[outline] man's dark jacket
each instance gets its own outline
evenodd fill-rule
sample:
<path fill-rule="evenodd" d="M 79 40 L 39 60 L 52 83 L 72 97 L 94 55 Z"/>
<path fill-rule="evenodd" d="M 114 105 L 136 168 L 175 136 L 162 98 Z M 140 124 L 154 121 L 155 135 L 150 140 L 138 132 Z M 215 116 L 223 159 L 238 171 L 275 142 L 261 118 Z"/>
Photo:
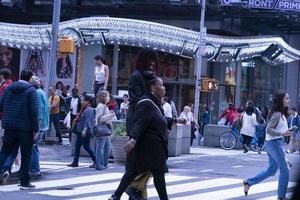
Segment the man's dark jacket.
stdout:
<path fill-rule="evenodd" d="M 9 130 L 14 130 L 26 132 L 39 132 L 39 103 L 36 89 L 28 83 L 23 82 L 15 82 L 10 85 L 5 91 L 3 95 L 0 100 L 0 111 L 3 111 L 2 128 Z"/>

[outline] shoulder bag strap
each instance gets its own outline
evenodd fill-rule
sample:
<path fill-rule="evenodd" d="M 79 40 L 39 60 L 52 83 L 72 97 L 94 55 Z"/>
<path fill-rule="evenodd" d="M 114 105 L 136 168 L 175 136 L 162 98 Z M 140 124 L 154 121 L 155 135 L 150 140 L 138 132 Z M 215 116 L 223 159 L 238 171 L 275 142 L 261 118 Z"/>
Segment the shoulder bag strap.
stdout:
<path fill-rule="evenodd" d="M 161 111 L 157 105 L 150 99 L 143 99 L 141 100 L 137 103 L 137 104 L 148 101 L 149 102 L 151 102 L 155 107 L 159 113 L 163 116 L 163 115 Z"/>

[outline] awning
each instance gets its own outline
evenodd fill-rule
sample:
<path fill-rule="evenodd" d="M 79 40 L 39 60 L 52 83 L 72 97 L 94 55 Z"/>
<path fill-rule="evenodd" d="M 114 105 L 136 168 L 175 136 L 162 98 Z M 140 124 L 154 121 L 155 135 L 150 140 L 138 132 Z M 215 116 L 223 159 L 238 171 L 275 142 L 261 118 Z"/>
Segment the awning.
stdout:
<path fill-rule="evenodd" d="M 163 52 L 191 58 L 195 56 L 198 50 L 199 36 L 199 32 L 162 24 L 139 20 L 105 17 L 90 17 L 61 22 L 59 29 L 59 35 L 72 37 L 76 42 L 76 46 L 95 44 L 93 43 L 105 44 L 115 44 L 139 47 L 146 47 Z M 300 59 L 300 51 L 289 46 L 281 37 L 271 36 L 241 37 L 230 37 L 207 34 L 205 42 L 206 46 L 201 52 L 205 52 L 205 57 L 209 60 L 219 62 L 230 62 L 249 59 L 256 57 L 260 57 L 268 63 L 275 65 L 295 61 Z M 0 23 L 0 45 L 23 49 L 50 49 L 51 25 L 25 25 L 5 23 Z"/>

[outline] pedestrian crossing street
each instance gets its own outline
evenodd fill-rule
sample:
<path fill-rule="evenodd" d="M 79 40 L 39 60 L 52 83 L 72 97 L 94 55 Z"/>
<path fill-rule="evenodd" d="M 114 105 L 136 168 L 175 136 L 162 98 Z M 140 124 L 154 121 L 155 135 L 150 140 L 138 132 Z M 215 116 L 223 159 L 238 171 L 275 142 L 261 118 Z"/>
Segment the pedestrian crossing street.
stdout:
<path fill-rule="evenodd" d="M 171 173 L 166 175 L 167 188 L 170 200 L 223 200 L 227 199 L 234 200 L 245 199 L 276 200 L 277 181 L 265 182 L 255 186 L 251 187 L 248 197 L 245 197 L 243 192 L 242 179 L 230 178 L 202 178 L 178 175 Z M 71 178 L 43 179 L 39 182 L 35 182 L 37 189 L 25 191 L 26 192 L 34 198 L 39 196 L 43 199 L 47 199 L 48 196 L 58 199 L 83 200 L 106 200 L 118 185 L 123 173 L 115 172 L 116 171 L 113 167 L 100 173 L 93 171 L 87 175 L 83 175 L 69 176 Z M 68 168 L 60 163 L 52 163 L 44 162 L 41 167 L 46 170 L 59 170 L 55 173 L 62 173 L 68 170 L 83 170 L 76 168 L 77 169 Z M 20 191 L 17 185 L 7 185 L 5 186 L 0 186 L 0 192 L 24 192 L 24 191 Z M 149 198 L 151 200 L 158 200 L 157 194 L 152 181 L 151 180 L 148 188 Z M 296 184 L 290 181 L 289 186 L 289 195 L 291 195 L 292 189 Z M 122 200 L 128 199 L 128 195 L 124 194 Z M 87 168 L 88 164 L 82 166 L 83 168 Z"/>

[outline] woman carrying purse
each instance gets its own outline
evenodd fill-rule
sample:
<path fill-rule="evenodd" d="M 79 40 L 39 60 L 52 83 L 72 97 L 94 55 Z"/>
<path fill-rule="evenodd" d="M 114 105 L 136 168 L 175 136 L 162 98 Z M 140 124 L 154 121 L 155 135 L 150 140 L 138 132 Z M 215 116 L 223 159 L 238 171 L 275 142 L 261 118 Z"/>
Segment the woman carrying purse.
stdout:
<path fill-rule="evenodd" d="M 102 170 L 108 168 L 108 161 L 110 153 L 110 149 L 111 145 L 110 140 L 110 135 L 106 133 L 106 134 L 101 133 L 101 131 L 97 132 L 94 131 L 94 135 L 96 136 L 96 169 L 98 170 Z M 96 110 L 96 127 L 102 125 L 106 126 L 106 128 L 111 130 L 112 124 L 112 119 L 115 118 L 115 114 L 110 112 L 107 106 L 107 102 L 108 103 L 110 99 L 109 94 L 110 93 L 104 90 L 100 92 L 99 91 L 97 98 L 97 102 L 98 104 Z"/>
<path fill-rule="evenodd" d="M 93 133 L 94 121 L 94 112 L 92 107 L 91 109 L 91 107 L 93 103 L 93 98 L 89 96 L 85 96 L 83 97 L 82 106 L 82 113 L 81 111 L 77 119 L 75 119 L 77 123 L 76 126 L 76 134 L 77 136 L 75 146 L 75 152 L 74 159 L 72 163 L 67 166 L 70 167 L 78 167 L 81 146 L 85 147 L 84 148 L 88 153 L 92 159 L 94 163 L 90 167 L 90 168 L 94 168 L 95 166 L 95 162 L 96 160 L 94 152 L 91 150 L 90 145 L 90 141 Z"/>

